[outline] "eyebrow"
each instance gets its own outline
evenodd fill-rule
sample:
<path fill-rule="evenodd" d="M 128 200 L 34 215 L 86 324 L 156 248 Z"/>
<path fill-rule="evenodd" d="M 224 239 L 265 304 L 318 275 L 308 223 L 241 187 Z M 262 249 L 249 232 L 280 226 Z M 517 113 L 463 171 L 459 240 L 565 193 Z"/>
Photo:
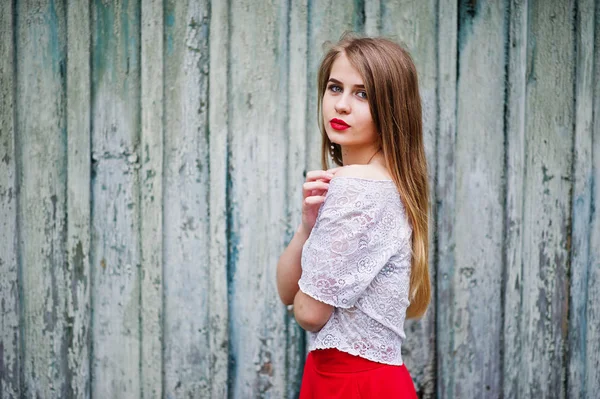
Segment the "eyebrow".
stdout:
<path fill-rule="evenodd" d="M 338 80 L 334 78 L 330 78 L 328 81 L 336 84 L 344 86 L 343 85 L 343 83 Z M 366 87 L 362 84 L 358 84 L 360 85 L 354 85 L 355 88 L 360 88 L 364 89 Z"/>

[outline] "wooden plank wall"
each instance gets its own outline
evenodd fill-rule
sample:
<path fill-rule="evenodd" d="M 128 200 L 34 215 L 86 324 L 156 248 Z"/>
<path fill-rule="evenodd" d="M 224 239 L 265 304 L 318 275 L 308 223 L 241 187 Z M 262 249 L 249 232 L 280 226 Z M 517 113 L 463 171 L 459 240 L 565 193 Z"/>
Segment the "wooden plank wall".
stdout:
<path fill-rule="evenodd" d="M 330 1 L 90 0 L 0 1 L 0 399 L 21 397 L 172 398 L 181 397 L 296 398 L 305 357 L 305 335 L 277 299 L 274 275 L 277 258 L 300 222 L 301 185 L 306 171 L 319 168 L 320 144 L 316 115 L 316 74 L 325 41 L 335 41 L 346 30 L 391 37 L 410 49 L 420 73 L 424 129 L 431 190 L 431 241 L 432 305 L 424 319 L 407 322 L 403 355 L 421 398 L 596 398 L 600 393 L 600 81 L 600 3 L 594 0 L 408 1 Z"/>

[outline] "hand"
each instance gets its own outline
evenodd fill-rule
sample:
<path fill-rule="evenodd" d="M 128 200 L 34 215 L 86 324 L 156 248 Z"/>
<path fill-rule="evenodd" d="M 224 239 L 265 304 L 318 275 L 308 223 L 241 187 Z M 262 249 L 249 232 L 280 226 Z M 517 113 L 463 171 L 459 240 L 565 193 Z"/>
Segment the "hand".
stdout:
<path fill-rule="evenodd" d="M 302 223 L 300 227 L 307 237 L 314 226 L 320 206 L 324 202 L 327 191 L 329 187 L 329 182 L 339 168 L 334 168 L 326 171 L 320 170 L 311 171 L 307 173 L 306 180 L 303 186 Z"/>

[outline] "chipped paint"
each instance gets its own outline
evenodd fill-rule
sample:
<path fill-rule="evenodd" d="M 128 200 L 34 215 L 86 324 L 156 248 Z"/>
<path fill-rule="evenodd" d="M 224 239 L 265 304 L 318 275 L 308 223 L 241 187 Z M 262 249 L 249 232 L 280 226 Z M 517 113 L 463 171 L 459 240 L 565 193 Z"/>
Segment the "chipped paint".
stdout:
<path fill-rule="evenodd" d="M 277 257 L 299 223 L 302 174 L 319 166 L 320 139 L 316 129 L 315 78 L 323 41 L 336 40 L 345 29 L 362 29 L 398 38 L 411 50 L 420 74 L 424 132 L 432 193 L 432 270 L 435 301 L 424 320 L 407 323 L 403 353 L 421 397 L 588 396 L 599 389 L 597 306 L 599 302 L 598 162 L 596 85 L 598 24 L 594 0 L 578 0 L 575 8 L 561 1 L 435 2 L 352 1 L 349 5 L 309 0 L 280 3 L 177 1 L 103 1 L 65 3 L 51 0 L 40 3 L 4 2 L 0 6 L 0 70 L 0 80 L 0 397 L 114 397 L 296 397 L 304 359 L 305 335 L 277 300 L 273 277 Z"/>

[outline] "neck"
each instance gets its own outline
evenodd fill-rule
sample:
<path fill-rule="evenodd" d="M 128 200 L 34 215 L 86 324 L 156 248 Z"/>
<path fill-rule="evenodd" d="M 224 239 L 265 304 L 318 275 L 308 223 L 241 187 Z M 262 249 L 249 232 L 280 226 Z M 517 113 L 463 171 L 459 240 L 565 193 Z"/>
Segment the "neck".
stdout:
<path fill-rule="evenodd" d="M 362 146 L 358 148 L 354 147 L 342 146 L 341 150 L 343 166 L 356 164 L 360 165 L 364 165 L 368 164 L 377 158 L 377 154 L 380 149 L 376 144 L 371 146 Z"/>

